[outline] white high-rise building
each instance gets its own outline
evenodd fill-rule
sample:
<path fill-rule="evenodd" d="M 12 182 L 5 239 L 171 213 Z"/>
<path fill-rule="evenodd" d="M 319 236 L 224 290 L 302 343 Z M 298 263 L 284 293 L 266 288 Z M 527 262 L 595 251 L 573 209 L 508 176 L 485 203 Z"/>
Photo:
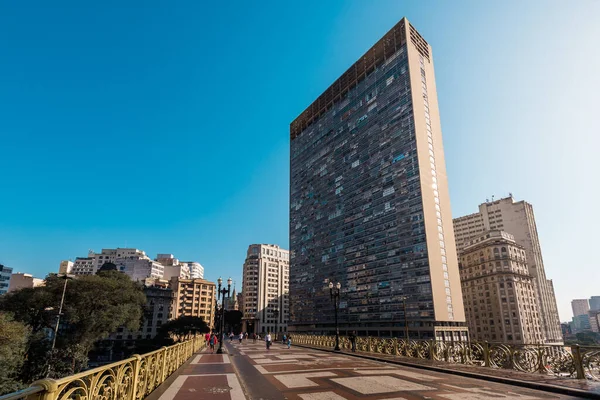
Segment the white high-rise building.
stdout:
<path fill-rule="evenodd" d="M 164 267 L 161 263 L 151 260 L 144 251 L 133 248 L 118 248 L 116 249 L 102 249 L 101 253 L 96 253 L 90 250 L 87 257 L 77 257 L 74 262 L 70 273 L 76 275 L 93 275 L 106 263 L 110 263 L 115 264 L 118 270 L 123 272 L 129 276 L 134 280 L 139 281 L 149 278 L 162 278 L 164 274 Z"/>
<path fill-rule="evenodd" d="M 191 279 L 204 279 L 204 268 L 200 263 L 192 261 L 183 261 L 180 263 L 185 264 L 186 264 L 190 272 Z"/>
<path fill-rule="evenodd" d="M 560 322 L 552 282 L 546 278 L 539 239 L 532 205 L 524 201 L 515 202 L 511 194 L 509 197 L 485 203 L 479 205 L 479 212 L 454 219 L 453 224 L 457 250 L 460 255 L 468 242 L 480 236 L 485 232 L 492 230 L 501 230 L 513 235 L 516 243 L 525 249 L 529 273 L 533 278 L 536 285 L 536 294 L 541 313 L 542 336 L 545 343 L 563 343 Z"/>
<path fill-rule="evenodd" d="M 60 262 L 59 270 L 59 274 L 71 274 L 71 270 L 73 269 L 74 264 L 72 261 L 68 260 L 64 260 Z"/>
<path fill-rule="evenodd" d="M 243 268 L 243 330 L 251 333 L 286 332 L 289 319 L 289 251 L 283 249 L 276 245 L 262 244 L 254 244 L 249 246 L 246 259 Z"/>

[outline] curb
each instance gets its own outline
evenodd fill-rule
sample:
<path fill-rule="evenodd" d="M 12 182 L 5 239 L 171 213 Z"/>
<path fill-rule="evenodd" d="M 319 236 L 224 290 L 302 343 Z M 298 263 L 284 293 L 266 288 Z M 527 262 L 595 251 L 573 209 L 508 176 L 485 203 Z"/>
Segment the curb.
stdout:
<path fill-rule="evenodd" d="M 437 372 L 456 375 L 471 378 L 484 380 L 532 389 L 577 397 L 593 399 L 600 399 L 600 393 L 593 392 L 572 388 L 542 383 L 518 380 L 516 379 L 489 375 L 471 372 L 447 369 L 439 367 L 426 365 L 416 364 L 400 360 L 390 360 L 362 354 L 343 352 L 337 352 L 333 350 L 297 344 L 294 346 L 332 353 L 345 355 L 375 361 L 405 366 Z"/>

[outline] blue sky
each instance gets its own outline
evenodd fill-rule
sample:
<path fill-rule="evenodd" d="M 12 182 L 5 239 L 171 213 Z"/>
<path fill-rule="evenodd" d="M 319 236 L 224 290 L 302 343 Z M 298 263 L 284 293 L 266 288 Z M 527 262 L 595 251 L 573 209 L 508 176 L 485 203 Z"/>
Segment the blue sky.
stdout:
<path fill-rule="evenodd" d="M 473 212 L 484 199 L 509 194 L 533 203 L 548 277 L 554 280 L 562 320 L 571 319 L 570 299 L 599 295 L 600 263 L 594 253 L 600 216 L 594 209 L 600 195 L 598 187 L 600 131 L 598 121 L 600 54 L 597 50 L 600 39 L 600 2 L 594 1 L 388 1 L 330 0 L 293 2 L 162 2 L 154 1 L 54 2 L 34 1 L 4 2 L 0 8 L 0 262 L 20 271 L 42 276 L 57 270 L 60 260 L 87 255 L 87 250 L 125 246 L 141 248 L 151 256 L 165 252 L 203 263 L 208 280 L 230 275 L 241 287 L 241 268 L 249 243 L 275 243 L 288 247 L 289 123 L 398 20 L 405 15 L 433 47 L 453 214 L 457 216 Z"/>

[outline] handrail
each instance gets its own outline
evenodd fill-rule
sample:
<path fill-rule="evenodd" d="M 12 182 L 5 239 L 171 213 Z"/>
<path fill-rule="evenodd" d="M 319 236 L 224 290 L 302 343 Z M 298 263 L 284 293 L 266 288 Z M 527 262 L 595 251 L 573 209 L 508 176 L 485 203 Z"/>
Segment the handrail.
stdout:
<path fill-rule="evenodd" d="M 44 387 L 35 385 L 15 392 L 0 396 L 0 400 L 13 400 L 26 398 L 28 396 L 39 393 L 43 391 L 44 391 Z"/>
<path fill-rule="evenodd" d="M 204 338 L 196 337 L 190 340 L 159 349 L 142 355 L 134 355 L 129 358 L 76 374 L 58 379 L 45 379 L 33 382 L 29 388 L 2 396 L 0 396 L 0 400 L 15 400 L 19 399 L 32 400 L 68 400 L 76 398 L 84 398 L 90 400 L 103 399 L 107 398 L 123 400 L 140 400 L 144 398 L 163 382 L 195 353 L 205 346 Z"/>
<path fill-rule="evenodd" d="M 500 369 L 510 369 L 523 372 L 548 374 L 566 378 L 586 379 L 600 382 L 600 347 L 572 345 L 522 344 L 514 344 L 483 342 L 446 342 L 434 340 L 385 338 L 373 337 L 356 337 L 354 345 L 356 350 L 363 352 L 376 353 L 394 356 L 399 356 Z M 298 334 L 291 333 L 294 343 L 311 346 L 333 348 L 335 344 L 335 336 Z M 339 343 L 341 349 L 351 350 L 353 345 L 349 337 L 340 337 Z"/>

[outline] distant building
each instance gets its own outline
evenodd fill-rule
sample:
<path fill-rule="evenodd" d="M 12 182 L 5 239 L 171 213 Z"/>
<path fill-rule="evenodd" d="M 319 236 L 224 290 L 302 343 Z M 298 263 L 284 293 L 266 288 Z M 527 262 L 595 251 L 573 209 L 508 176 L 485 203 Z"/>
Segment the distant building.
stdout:
<path fill-rule="evenodd" d="M 590 323 L 590 328 L 592 332 L 600 333 L 600 310 L 589 310 L 588 315 Z"/>
<path fill-rule="evenodd" d="M 243 268 L 243 331 L 251 333 L 282 332 L 287 332 L 289 316 L 289 251 L 281 248 L 277 245 L 261 244 L 254 244 L 249 246 L 246 259 Z"/>
<path fill-rule="evenodd" d="M 575 316 L 583 315 L 587 315 L 589 310 L 590 310 L 589 304 L 587 299 L 573 299 L 571 303 L 574 317 Z"/>
<path fill-rule="evenodd" d="M 190 272 L 191 279 L 204 279 L 204 268 L 200 263 L 193 261 L 182 261 L 182 263 L 187 265 Z"/>
<path fill-rule="evenodd" d="M 63 274 L 71 274 L 74 264 L 72 261 L 68 260 L 64 260 L 60 262 L 59 271 L 58 273 L 62 275 Z"/>
<path fill-rule="evenodd" d="M 0 264 L 0 295 L 7 293 L 9 289 L 12 272 L 12 268 L 4 266 L 5 265 Z"/>
<path fill-rule="evenodd" d="M 571 324 L 569 323 L 561 323 L 561 329 L 563 337 L 564 338 L 565 338 L 572 335 Z"/>
<path fill-rule="evenodd" d="M 494 230 L 482 233 L 480 237 L 464 243 L 459 259 L 459 265 L 466 318 L 472 340 L 518 344 L 530 344 L 541 343 L 543 338 L 540 321 L 540 310 L 537 300 L 534 280 L 528 269 L 525 249 L 516 243 L 513 236 L 503 231 Z"/>
<path fill-rule="evenodd" d="M 155 260 L 164 266 L 163 280 L 169 280 L 174 277 L 185 279 L 190 279 L 191 277 L 190 271 L 187 263 L 182 263 L 176 258 L 171 254 L 158 254 Z"/>
<path fill-rule="evenodd" d="M 590 319 L 588 314 L 583 314 L 585 315 L 578 315 L 573 317 L 571 328 L 572 326 L 572 331 L 574 334 L 584 332 L 590 332 L 591 328 Z"/>
<path fill-rule="evenodd" d="M 228 310 L 238 310 L 240 309 L 240 305 L 238 301 L 238 295 L 236 291 L 235 286 L 229 298 L 229 299 L 225 301 L 225 309 Z"/>
<path fill-rule="evenodd" d="M 544 343 L 562 343 L 562 337 L 556 301 L 552 284 L 546 277 L 538 234 L 532 205 L 524 201 L 515 202 L 511 194 L 509 197 L 491 201 L 479 205 L 479 212 L 453 219 L 454 233 L 456 240 L 456 246 L 459 254 L 470 240 L 480 236 L 485 232 L 492 230 L 501 230 L 513 235 L 517 244 L 524 247 L 528 264 L 529 274 L 534 278 L 537 301 L 541 311 L 540 316 Z"/>
<path fill-rule="evenodd" d="M 216 292 L 216 286 L 214 282 L 207 281 L 203 279 L 182 279 L 175 277 L 170 280 L 170 286 L 173 292 L 173 296 L 174 302 L 172 316 L 175 319 L 181 316 L 191 316 L 200 317 L 206 322 L 209 327 L 213 327 L 214 325 L 216 302 L 215 304 Z"/>
<path fill-rule="evenodd" d="M 589 306 L 592 311 L 600 310 L 600 296 L 592 296 L 589 300 Z"/>
<path fill-rule="evenodd" d="M 39 286 L 43 286 L 45 283 L 44 279 L 36 278 L 30 274 L 22 273 L 13 273 L 11 277 L 10 284 L 8 292 L 13 292 L 25 288 L 33 288 Z"/>

